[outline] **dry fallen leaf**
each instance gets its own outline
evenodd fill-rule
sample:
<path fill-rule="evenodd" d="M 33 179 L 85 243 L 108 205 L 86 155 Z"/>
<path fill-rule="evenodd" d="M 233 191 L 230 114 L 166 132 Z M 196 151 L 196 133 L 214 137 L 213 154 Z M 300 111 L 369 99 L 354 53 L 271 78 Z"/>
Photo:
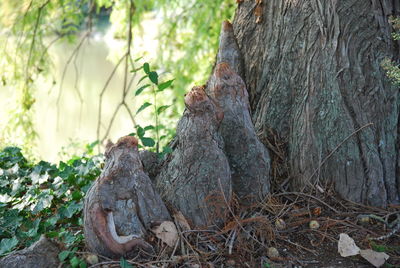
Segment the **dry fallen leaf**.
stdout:
<path fill-rule="evenodd" d="M 163 242 L 167 244 L 168 246 L 173 247 L 178 239 L 178 235 L 176 227 L 173 222 L 169 221 L 164 221 L 158 226 L 152 229 L 152 231 L 156 236 L 158 238 Z"/>
<path fill-rule="evenodd" d="M 360 253 L 360 249 L 355 243 L 353 239 L 346 234 L 341 232 L 338 244 L 338 251 L 342 257 L 354 256 Z"/>
<path fill-rule="evenodd" d="M 385 263 L 388 258 L 389 260 L 389 255 L 383 252 L 377 252 L 370 249 L 366 249 L 368 250 L 362 250 L 360 251 L 360 255 L 369 262 L 376 267 L 380 267 Z"/>
<path fill-rule="evenodd" d="M 313 209 L 313 215 L 318 216 L 321 214 L 321 207 L 317 207 Z"/>
<path fill-rule="evenodd" d="M 182 229 L 183 231 L 187 231 L 192 229 L 191 228 L 189 224 L 183 214 L 179 211 L 178 210 L 173 216 L 176 221 Z"/>

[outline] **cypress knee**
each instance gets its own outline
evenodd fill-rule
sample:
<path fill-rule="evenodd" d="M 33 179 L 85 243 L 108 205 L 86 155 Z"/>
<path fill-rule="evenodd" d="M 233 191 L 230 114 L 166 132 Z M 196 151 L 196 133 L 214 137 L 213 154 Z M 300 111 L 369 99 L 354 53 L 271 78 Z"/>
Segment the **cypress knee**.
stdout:
<path fill-rule="evenodd" d="M 139 248 L 150 250 L 151 246 L 145 240 L 146 236 L 146 232 L 152 225 L 166 220 L 170 220 L 170 215 L 160 197 L 154 190 L 149 177 L 144 173 L 137 147 L 137 140 L 133 137 L 127 136 L 120 139 L 117 144 L 108 146 L 106 153 L 106 165 L 101 175 L 94 183 L 90 189 L 85 199 L 84 216 L 84 229 L 88 248 L 93 252 L 107 257 L 116 258 L 122 256 L 130 256 L 130 253 Z"/>
<path fill-rule="evenodd" d="M 170 161 L 165 164 L 156 180 L 159 191 L 163 193 L 163 197 L 184 214 L 196 227 L 222 223 L 227 212 L 225 198 L 228 203 L 231 197 L 231 180 L 229 164 L 223 150 L 223 142 L 218 132 L 218 128 L 222 119 L 223 114 L 213 101 L 207 96 L 203 87 L 194 87 L 185 97 L 186 109 L 177 126 L 176 147 L 170 157 Z"/>

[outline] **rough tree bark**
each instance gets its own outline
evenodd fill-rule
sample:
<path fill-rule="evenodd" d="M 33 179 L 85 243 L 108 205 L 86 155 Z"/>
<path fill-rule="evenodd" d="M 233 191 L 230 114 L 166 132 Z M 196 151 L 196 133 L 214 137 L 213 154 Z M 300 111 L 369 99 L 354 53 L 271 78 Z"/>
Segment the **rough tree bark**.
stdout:
<path fill-rule="evenodd" d="M 249 92 L 252 115 L 257 131 L 263 134 L 262 139 L 268 138 L 268 129 L 274 129 L 287 144 L 293 190 L 312 184 L 333 183 L 336 190 L 344 197 L 354 201 L 380 206 L 399 202 L 400 183 L 399 90 L 389 83 L 379 63 L 386 57 L 399 60 L 399 45 L 391 39 L 391 27 L 388 23 L 388 16 L 399 14 L 400 2 L 385 0 L 267 0 L 262 1 L 244 0 L 238 7 L 233 25 L 238 44 L 244 59 L 244 76 Z"/>

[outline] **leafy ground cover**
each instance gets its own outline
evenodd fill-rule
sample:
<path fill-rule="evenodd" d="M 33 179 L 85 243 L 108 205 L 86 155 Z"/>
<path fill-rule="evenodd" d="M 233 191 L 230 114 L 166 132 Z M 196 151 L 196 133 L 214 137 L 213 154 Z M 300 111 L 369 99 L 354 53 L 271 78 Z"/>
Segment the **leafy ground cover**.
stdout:
<path fill-rule="evenodd" d="M 83 261 L 69 252 L 74 252 L 84 249 L 84 238 L 82 228 L 83 220 L 82 216 L 83 198 L 91 183 L 100 173 L 100 166 L 103 161 L 103 156 L 96 156 L 90 157 L 88 153 L 81 157 L 75 157 L 66 162 L 61 162 L 57 165 L 42 161 L 35 164 L 29 163 L 18 147 L 6 147 L 0 153 L 0 256 L 11 251 L 29 246 L 38 240 L 42 234 L 58 240 L 68 250 L 60 257 L 66 261 L 71 261 L 72 266 L 84 266 Z M 90 153 L 93 145 L 88 147 Z"/>

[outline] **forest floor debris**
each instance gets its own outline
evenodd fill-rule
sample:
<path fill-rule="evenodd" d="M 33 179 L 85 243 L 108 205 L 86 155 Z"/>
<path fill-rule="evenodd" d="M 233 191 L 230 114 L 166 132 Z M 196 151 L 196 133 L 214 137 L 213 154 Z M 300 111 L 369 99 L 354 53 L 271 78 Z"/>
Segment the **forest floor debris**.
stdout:
<path fill-rule="evenodd" d="M 156 253 L 152 254 L 141 252 L 135 259 L 125 261 L 134 267 L 259 267 L 267 268 L 278 267 L 371 267 L 370 263 L 359 255 L 347 257 L 341 257 L 338 251 L 339 234 L 346 234 L 352 237 L 358 246 L 364 250 L 372 250 L 376 252 L 384 252 L 389 258 L 383 267 L 400 267 L 400 233 L 393 233 L 389 238 L 385 235 L 392 232 L 389 226 L 396 228 L 397 216 L 400 212 L 400 206 L 392 206 L 386 209 L 371 207 L 340 199 L 332 192 L 326 192 L 320 196 L 303 193 L 285 192 L 270 196 L 265 202 L 248 207 L 240 207 L 233 202 L 231 206 L 231 216 L 222 229 L 218 230 L 188 230 L 186 221 L 181 217 L 175 217 L 179 238 L 173 247 L 169 247 L 160 241 L 153 238 L 154 243 L 158 243 Z M 100 257 L 100 261 L 90 267 L 120 267 L 122 261 L 114 261 Z M 378 241 L 373 238 L 384 237 Z"/>

